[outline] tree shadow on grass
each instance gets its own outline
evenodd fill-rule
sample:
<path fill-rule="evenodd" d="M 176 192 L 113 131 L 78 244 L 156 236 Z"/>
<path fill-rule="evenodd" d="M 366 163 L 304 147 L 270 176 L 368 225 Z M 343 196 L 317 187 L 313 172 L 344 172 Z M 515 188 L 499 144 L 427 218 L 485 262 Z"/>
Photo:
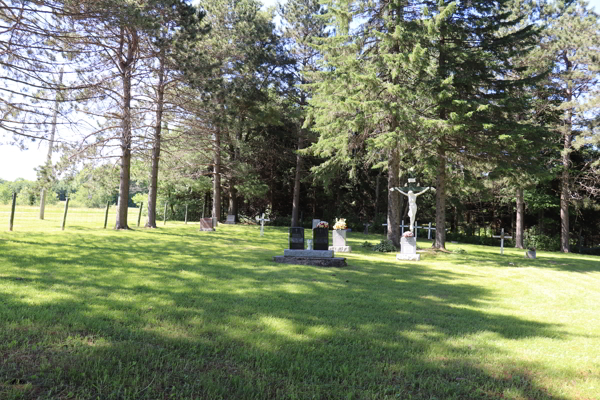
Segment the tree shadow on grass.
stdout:
<path fill-rule="evenodd" d="M 467 261 L 479 265 L 506 267 L 529 267 L 551 269 L 562 271 L 585 273 L 600 271 L 600 257 L 586 255 L 545 252 L 538 251 L 535 259 L 529 259 L 524 256 L 526 250 L 516 249 L 506 249 L 504 256 L 498 253 L 481 250 L 477 250 L 473 245 L 465 255 L 458 254 L 454 255 L 454 260 L 450 261 L 456 264 Z"/>
<path fill-rule="evenodd" d="M 548 367 L 529 363 L 515 363 L 508 352 L 477 338 L 482 335 L 494 339 L 517 340 L 536 337 L 560 340 L 568 337 L 559 326 L 478 310 L 479 302 L 493 300 L 494 294 L 480 286 L 456 283 L 459 274 L 384 261 L 353 260 L 349 269 L 330 269 L 276 264 L 266 260 L 265 251 L 248 251 L 243 258 L 227 251 L 228 236 L 202 244 L 195 235 L 168 235 L 177 239 L 163 243 L 145 235 L 113 244 L 114 238 L 97 237 L 95 248 L 85 244 L 72 244 L 68 255 L 37 249 L 28 257 L 20 259 L 9 251 L 0 257 L 8 257 L 10 267 L 0 274 L 0 320 L 5 328 L 0 334 L 0 354 L 5 361 L 0 365 L 0 394 L 16 394 L 26 399 L 71 397 L 112 399 L 205 398 L 326 398 L 498 399 L 510 395 L 516 398 L 561 400 L 566 398 L 550 393 L 538 380 Z M 32 237 L 20 245 L 24 252 L 42 238 Z M 260 246 L 262 241 L 246 237 L 246 246 Z M 148 262 L 161 255 L 159 266 Z"/>

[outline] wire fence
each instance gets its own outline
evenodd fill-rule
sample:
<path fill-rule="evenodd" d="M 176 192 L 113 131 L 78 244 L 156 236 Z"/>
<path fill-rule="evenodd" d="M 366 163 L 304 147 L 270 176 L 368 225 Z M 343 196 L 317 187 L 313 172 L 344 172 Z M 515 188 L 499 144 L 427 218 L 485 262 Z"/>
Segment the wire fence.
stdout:
<path fill-rule="evenodd" d="M 40 219 L 40 206 L 32 206 L 16 205 L 15 210 L 13 215 L 11 208 L 11 204 L 4 205 L 0 204 L 0 221 L 4 221 L 6 228 L 1 230 L 22 230 L 22 231 L 46 229 L 62 229 L 63 219 L 65 224 L 64 229 L 71 227 L 80 227 L 104 229 L 106 220 L 106 229 L 114 228 L 116 221 L 117 208 L 114 204 L 108 207 L 108 214 L 106 209 L 73 207 L 69 205 L 65 218 L 65 201 L 55 205 L 46 205 L 44 213 L 44 218 Z M 147 215 L 144 209 L 140 216 L 140 208 L 136 208 L 128 207 L 127 225 L 131 228 L 137 227 L 139 222 L 139 226 L 143 227 L 146 223 Z M 157 220 L 157 224 L 164 225 L 164 219 Z M 11 223 L 11 215 L 13 216 Z"/>

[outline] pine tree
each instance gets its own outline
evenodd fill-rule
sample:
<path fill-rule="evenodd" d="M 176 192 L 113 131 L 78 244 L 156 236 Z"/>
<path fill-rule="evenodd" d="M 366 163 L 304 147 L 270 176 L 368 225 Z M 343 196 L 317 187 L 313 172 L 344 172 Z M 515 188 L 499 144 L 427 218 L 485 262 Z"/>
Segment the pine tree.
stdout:
<path fill-rule="evenodd" d="M 562 164 L 560 197 L 561 239 L 561 251 L 569 253 L 569 204 L 574 198 L 574 182 L 571 176 L 571 154 L 579 148 L 598 142 L 598 135 L 594 135 L 594 126 L 600 107 L 600 59 L 597 46 L 600 41 L 600 27 L 597 14 L 589 10 L 587 2 L 582 0 L 575 2 L 556 1 L 546 11 L 546 31 L 538 53 L 539 58 L 554 63 L 551 84 L 557 89 L 560 102 L 557 108 L 563 112 L 562 120 L 554 126 L 561 136 L 562 148 L 560 164 Z M 589 175 L 583 178 L 582 184 L 593 192 L 595 184 L 589 182 L 596 182 L 598 159 L 590 163 Z"/>

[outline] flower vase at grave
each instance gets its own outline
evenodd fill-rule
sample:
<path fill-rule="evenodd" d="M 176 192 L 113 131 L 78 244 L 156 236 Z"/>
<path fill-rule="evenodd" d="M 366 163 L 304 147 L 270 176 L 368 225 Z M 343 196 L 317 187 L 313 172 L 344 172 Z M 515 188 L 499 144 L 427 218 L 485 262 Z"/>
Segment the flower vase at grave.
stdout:
<path fill-rule="evenodd" d="M 314 250 L 328 250 L 329 246 L 329 228 L 313 228 L 313 236 Z"/>

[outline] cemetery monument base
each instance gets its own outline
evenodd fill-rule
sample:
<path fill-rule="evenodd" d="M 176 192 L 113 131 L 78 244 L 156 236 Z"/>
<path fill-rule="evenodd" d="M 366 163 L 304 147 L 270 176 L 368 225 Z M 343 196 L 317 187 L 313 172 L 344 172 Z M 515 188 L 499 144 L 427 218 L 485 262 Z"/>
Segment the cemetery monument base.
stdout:
<path fill-rule="evenodd" d="M 328 249 L 337 252 L 344 252 L 349 253 L 352 251 L 351 246 L 348 246 L 346 242 L 346 232 L 349 230 L 343 230 L 333 230 L 333 246 L 329 246 Z"/>
<path fill-rule="evenodd" d="M 396 260 L 420 261 L 420 254 L 417 254 L 416 251 L 417 246 L 416 243 L 416 239 L 413 237 L 402 237 L 401 240 L 401 253 L 396 254 Z"/>
<path fill-rule="evenodd" d="M 318 250 L 308 250 L 304 249 L 304 228 L 298 227 L 289 228 L 289 249 L 284 249 L 284 256 L 274 256 L 273 261 L 280 263 L 303 265 L 308 265 L 328 267 L 342 267 L 347 265 L 345 258 L 334 257 L 334 252 L 326 249 Z"/>

